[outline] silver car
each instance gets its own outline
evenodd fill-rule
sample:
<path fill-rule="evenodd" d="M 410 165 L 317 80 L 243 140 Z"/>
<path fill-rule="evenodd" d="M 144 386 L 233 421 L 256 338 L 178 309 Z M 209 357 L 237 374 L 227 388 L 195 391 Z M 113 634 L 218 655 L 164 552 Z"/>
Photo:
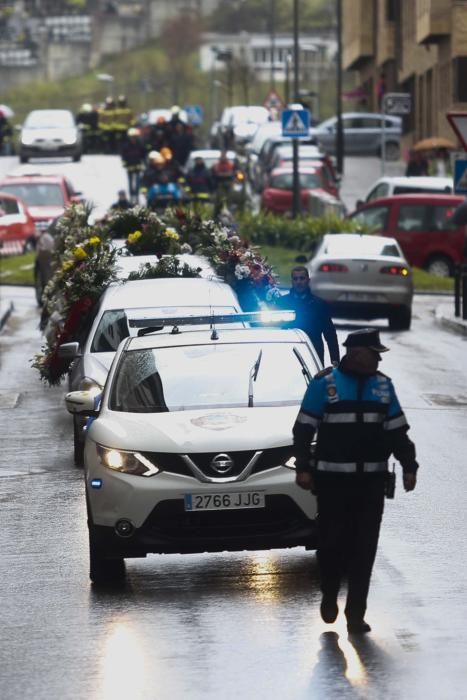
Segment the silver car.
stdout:
<path fill-rule="evenodd" d="M 406 330 L 410 329 L 413 292 L 412 272 L 395 238 L 365 234 L 342 233 L 325 235 L 317 247 L 307 266 L 310 277 L 310 288 L 312 292 L 329 303 L 332 314 L 342 318 L 370 319 L 387 318 L 391 329 Z"/>
<path fill-rule="evenodd" d="M 378 113 L 343 113 L 342 118 L 345 155 L 368 155 L 381 156 L 383 140 L 383 116 Z M 385 154 L 387 160 L 398 160 L 400 156 L 400 142 L 402 131 L 402 121 L 401 117 L 385 115 L 384 132 Z M 337 117 L 334 116 L 318 125 L 314 130 L 314 134 L 321 148 L 329 154 L 336 154 L 336 139 Z"/>
<path fill-rule="evenodd" d="M 82 153 L 82 137 L 81 132 L 76 123 L 72 112 L 64 109 L 40 109 L 31 111 L 27 116 L 21 130 L 19 140 L 19 154 L 20 162 L 24 163 L 33 157 L 70 157 L 75 161 L 79 161 Z"/>

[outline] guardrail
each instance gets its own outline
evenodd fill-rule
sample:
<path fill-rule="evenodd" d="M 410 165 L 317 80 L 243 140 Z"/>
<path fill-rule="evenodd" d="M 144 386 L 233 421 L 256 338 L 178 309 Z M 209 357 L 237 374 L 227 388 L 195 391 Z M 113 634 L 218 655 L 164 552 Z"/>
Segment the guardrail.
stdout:
<path fill-rule="evenodd" d="M 467 320 L 467 263 L 466 263 L 456 265 L 454 275 L 454 293 L 455 313 L 455 317 L 460 317 L 464 320 Z"/>

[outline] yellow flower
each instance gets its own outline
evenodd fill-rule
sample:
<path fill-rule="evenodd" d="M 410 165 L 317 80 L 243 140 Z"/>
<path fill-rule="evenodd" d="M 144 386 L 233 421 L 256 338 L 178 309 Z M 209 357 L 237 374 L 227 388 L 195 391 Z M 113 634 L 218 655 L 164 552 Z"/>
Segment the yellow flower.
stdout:
<path fill-rule="evenodd" d="M 82 260 L 86 258 L 87 257 L 87 253 L 86 252 L 81 246 L 77 246 L 73 251 L 73 256 L 78 260 Z"/>
<path fill-rule="evenodd" d="M 139 230 L 136 231 L 128 235 L 128 243 L 132 244 L 133 243 L 137 242 L 141 237 L 143 235 L 141 231 Z"/>
<path fill-rule="evenodd" d="M 94 236 L 89 239 L 89 244 L 93 246 L 97 246 L 100 245 L 101 241 L 101 240 L 98 236 Z"/>
<path fill-rule="evenodd" d="M 165 229 L 164 234 L 167 237 L 175 240 L 179 240 L 179 235 L 174 228 L 169 227 Z"/>
<path fill-rule="evenodd" d="M 68 260 L 64 262 L 62 266 L 62 271 L 65 272 L 66 272 L 70 270 L 74 267 L 74 262 L 70 260 Z"/>

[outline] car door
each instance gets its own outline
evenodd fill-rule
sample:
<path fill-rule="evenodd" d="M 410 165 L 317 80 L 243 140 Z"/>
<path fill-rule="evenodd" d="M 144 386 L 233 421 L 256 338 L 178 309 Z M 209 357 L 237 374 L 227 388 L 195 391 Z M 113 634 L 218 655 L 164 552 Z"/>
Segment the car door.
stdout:
<path fill-rule="evenodd" d="M 426 204 L 406 202 L 408 203 L 397 202 L 395 205 L 394 230 L 392 234 L 399 243 L 409 263 L 414 266 L 422 267 L 425 256 L 427 234 L 429 230 L 430 208 Z"/>
<path fill-rule="evenodd" d="M 382 126 L 381 117 L 378 115 L 366 115 L 360 119 L 358 138 L 359 153 L 364 154 L 371 154 L 373 155 L 378 153 L 381 143 Z"/>

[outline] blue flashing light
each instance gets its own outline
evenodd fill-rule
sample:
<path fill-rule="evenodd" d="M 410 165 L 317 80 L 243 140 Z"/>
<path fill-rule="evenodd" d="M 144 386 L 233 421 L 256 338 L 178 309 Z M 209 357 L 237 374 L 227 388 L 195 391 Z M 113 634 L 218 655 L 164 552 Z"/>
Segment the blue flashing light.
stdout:
<path fill-rule="evenodd" d="M 102 479 L 98 478 L 94 478 L 96 479 L 91 479 L 90 484 L 91 488 L 96 489 L 101 489 L 103 485 L 103 483 Z"/>

